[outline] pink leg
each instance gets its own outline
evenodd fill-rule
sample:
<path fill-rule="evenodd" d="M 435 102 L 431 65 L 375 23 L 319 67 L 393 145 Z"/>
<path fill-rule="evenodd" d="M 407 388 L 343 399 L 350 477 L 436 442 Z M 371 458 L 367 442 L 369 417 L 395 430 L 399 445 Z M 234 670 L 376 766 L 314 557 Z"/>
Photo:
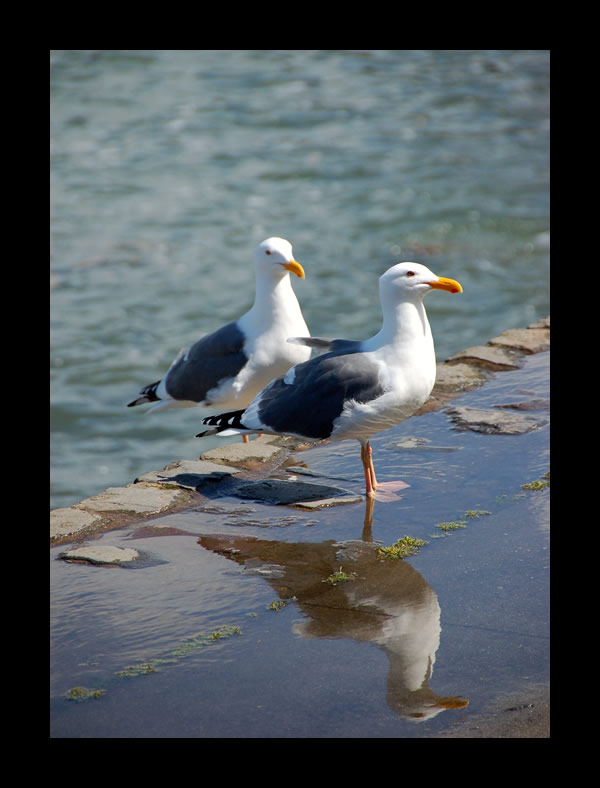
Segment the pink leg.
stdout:
<path fill-rule="evenodd" d="M 363 465 L 365 477 L 367 497 L 374 498 L 378 484 L 375 475 L 374 467 L 372 459 L 372 450 L 369 442 L 367 441 L 363 446 L 361 443 L 361 458 Z"/>
<path fill-rule="evenodd" d="M 379 484 L 376 479 L 374 465 L 372 459 L 372 449 L 369 443 L 367 443 L 368 456 L 369 462 L 369 469 L 372 487 L 375 489 L 379 486 Z"/>
<path fill-rule="evenodd" d="M 372 448 L 367 440 L 364 446 L 361 443 L 361 458 L 363 465 L 365 477 L 367 498 L 372 499 L 376 498 L 382 501 L 391 501 L 398 500 L 397 492 L 409 486 L 407 483 L 400 480 L 380 483 L 376 479 L 374 467 L 372 459 Z"/>
<path fill-rule="evenodd" d="M 248 443 L 250 440 L 250 439 L 249 435 L 245 434 L 243 434 L 243 441 L 244 443 Z M 257 433 L 258 437 L 262 436 L 262 433 Z"/>

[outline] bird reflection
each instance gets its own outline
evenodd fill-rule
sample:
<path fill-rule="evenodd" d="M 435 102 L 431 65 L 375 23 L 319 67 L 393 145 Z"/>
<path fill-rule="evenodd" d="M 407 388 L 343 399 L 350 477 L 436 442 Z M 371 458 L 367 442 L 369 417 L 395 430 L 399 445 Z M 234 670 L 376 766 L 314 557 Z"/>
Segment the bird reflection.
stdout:
<path fill-rule="evenodd" d="M 390 708 L 403 718 L 418 721 L 430 719 L 444 710 L 464 708 L 469 702 L 457 696 L 439 696 L 429 685 L 440 640 L 440 609 L 436 594 L 420 574 L 406 561 L 380 558 L 376 545 L 358 541 L 337 543 L 332 540 L 320 543 L 288 543 L 233 536 L 204 536 L 199 539 L 199 544 L 248 568 L 258 569 L 282 600 L 294 598 L 307 618 L 294 626 L 294 631 L 306 638 L 346 638 L 376 644 L 388 656 L 387 702 Z M 341 568 L 355 579 L 333 585 L 325 581 Z"/>

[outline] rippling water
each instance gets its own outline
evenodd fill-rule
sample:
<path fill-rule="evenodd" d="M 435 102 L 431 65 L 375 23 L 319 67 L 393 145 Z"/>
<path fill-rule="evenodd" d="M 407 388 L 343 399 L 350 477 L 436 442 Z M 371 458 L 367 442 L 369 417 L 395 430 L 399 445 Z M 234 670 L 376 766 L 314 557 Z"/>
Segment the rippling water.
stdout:
<path fill-rule="evenodd" d="M 51 54 L 51 393 L 52 507 L 66 506 L 177 459 L 194 457 L 212 444 L 195 439 L 201 412 L 179 410 L 150 415 L 124 407 L 143 385 L 160 378 L 180 348 L 243 312 L 253 300 L 253 247 L 270 234 L 289 238 L 308 278 L 294 283 L 312 334 L 365 338 L 379 329 L 377 278 L 393 263 L 407 259 L 423 262 L 438 274 L 459 279 L 465 290 L 460 298 L 434 292 L 426 301 L 439 360 L 511 327 L 524 326 L 549 312 L 549 52 L 541 50 L 434 51 L 428 50 L 220 50 L 54 50 Z"/>

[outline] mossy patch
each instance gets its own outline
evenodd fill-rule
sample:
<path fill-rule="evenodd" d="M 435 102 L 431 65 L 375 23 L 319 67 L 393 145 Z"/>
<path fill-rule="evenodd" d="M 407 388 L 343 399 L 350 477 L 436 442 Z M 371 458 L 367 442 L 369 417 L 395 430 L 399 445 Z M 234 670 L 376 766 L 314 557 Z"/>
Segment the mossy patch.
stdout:
<path fill-rule="evenodd" d="M 420 547 L 426 545 L 426 541 L 413 537 L 405 536 L 396 541 L 393 545 L 378 547 L 377 551 L 380 558 L 385 559 L 392 558 L 394 559 L 403 558 L 417 554 Z"/>
<path fill-rule="evenodd" d="M 444 522 L 436 524 L 435 527 L 445 532 L 461 529 L 466 527 L 466 521 L 454 521 L 450 522 Z"/>
<path fill-rule="evenodd" d="M 86 700 L 99 698 L 106 693 L 104 689 L 89 688 L 77 686 L 70 689 L 66 694 L 67 700 L 81 702 Z"/>
<path fill-rule="evenodd" d="M 224 626 L 210 632 L 201 632 L 186 639 L 171 649 L 163 656 L 150 659 L 126 667 L 115 673 L 118 678 L 129 678 L 147 675 L 157 672 L 162 665 L 175 663 L 187 656 L 218 641 L 237 635 L 242 635 L 241 627 L 237 626 Z"/>
<path fill-rule="evenodd" d="M 346 582 L 356 580 L 357 576 L 357 573 L 353 572 L 348 573 L 344 571 L 342 566 L 340 566 L 340 569 L 336 572 L 333 573 L 322 581 L 323 582 L 333 586 Z"/>
<path fill-rule="evenodd" d="M 127 666 L 121 670 L 116 672 L 116 676 L 119 678 L 129 678 L 146 675 L 156 672 L 158 672 L 158 665 L 162 664 L 168 660 L 156 658 L 151 660 L 142 662 Z"/>
<path fill-rule="evenodd" d="M 536 491 L 544 489 L 550 486 L 550 471 L 548 471 L 542 478 L 525 484 L 521 485 L 521 488 L 525 490 L 532 490 Z"/>
<path fill-rule="evenodd" d="M 278 599 L 272 601 L 267 607 L 267 609 L 277 612 L 288 604 L 285 600 Z"/>

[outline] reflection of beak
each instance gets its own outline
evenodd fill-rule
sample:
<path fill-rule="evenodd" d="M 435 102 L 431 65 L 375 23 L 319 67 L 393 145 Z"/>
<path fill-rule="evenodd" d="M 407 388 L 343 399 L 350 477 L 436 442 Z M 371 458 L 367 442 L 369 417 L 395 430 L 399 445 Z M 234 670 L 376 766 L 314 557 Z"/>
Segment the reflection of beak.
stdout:
<path fill-rule="evenodd" d="M 458 281 L 448 278 L 443 277 L 439 277 L 437 281 L 426 282 L 426 284 L 435 289 L 439 289 L 447 291 L 451 293 L 459 293 L 463 292 L 463 288 Z"/>
<path fill-rule="evenodd" d="M 284 268 L 294 273 L 300 278 L 305 278 L 305 273 L 303 268 L 300 263 L 299 263 L 293 259 L 286 263 L 280 263 Z"/>
<path fill-rule="evenodd" d="M 435 706 L 439 706 L 445 709 L 458 709 L 463 708 L 469 705 L 469 701 L 458 696 L 454 696 L 450 697 L 445 697 L 437 698 L 434 704 Z"/>

